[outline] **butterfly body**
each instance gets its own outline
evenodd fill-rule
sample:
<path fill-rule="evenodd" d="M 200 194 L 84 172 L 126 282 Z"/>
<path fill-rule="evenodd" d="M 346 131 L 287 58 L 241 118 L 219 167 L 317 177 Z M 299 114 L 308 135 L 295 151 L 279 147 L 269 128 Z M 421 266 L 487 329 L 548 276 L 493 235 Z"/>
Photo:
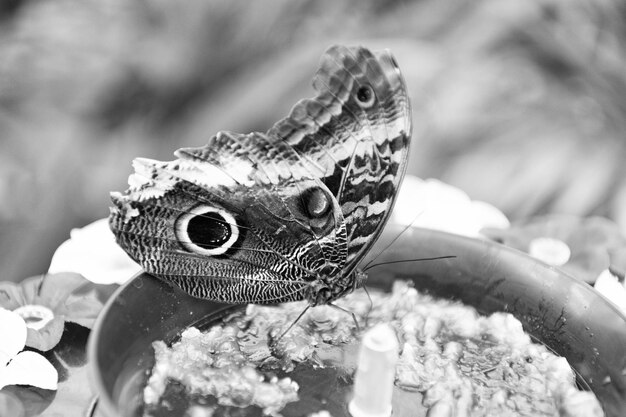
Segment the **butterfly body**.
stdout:
<path fill-rule="evenodd" d="M 290 114 L 265 133 L 244 134 L 219 132 L 204 147 L 179 149 L 175 154 L 179 159 L 167 162 L 138 159 L 134 162 L 135 173 L 129 178 L 130 188 L 124 193 L 113 193 L 110 225 L 120 246 L 148 272 L 180 287 L 193 296 L 226 302 L 272 303 L 305 299 L 312 305 L 326 304 L 359 287 L 366 277 L 356 266 L 378 236 L 388 216 L 405 169 L 410 135 L 410 109 L 405 87 L 395 61 L 388 52 L 375 54 L 364 48 L 331 47 L 324 55 L 314 81 L 318 96 L 298 102 Z"/>

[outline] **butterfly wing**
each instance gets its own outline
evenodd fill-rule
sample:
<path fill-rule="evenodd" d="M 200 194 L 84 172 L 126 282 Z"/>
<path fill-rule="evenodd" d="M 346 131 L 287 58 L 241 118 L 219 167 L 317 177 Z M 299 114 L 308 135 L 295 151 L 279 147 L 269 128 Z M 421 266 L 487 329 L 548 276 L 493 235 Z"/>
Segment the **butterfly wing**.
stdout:
<path fill-rule="evenodd" d="M 340 209 L 334 197 L 323 183 L 300 170 L 296 176 L 290 171 L 298 165 L 295 152 L 284 144 L 271 144 L 263 134 L 255 133 L 247 135 L 221 133 L 213 137 L 205 147 L 181 149 L 176 154 L 180 158 L 169 163 L 142 159 L 135 160 L 135 172 L 129 180 L 131 187 L 124 194 L 112 193 L 113 207 L 108 221 L 121 247 L 148 272 L 175 284 L 193 296 L 228 302 L 269 303 L 304 299 L 310 281 L 324 268 L 341 269 L 346 257 L 345 228 Z M 315 212 L 318 201 L 327 205 Z"/>
<path fill-rule="evenodd" d="M 276 124 L 268 133 L 270 137 L 287 142 L 308 164 L 308 170 L 320 179 L 338 200 L 346 224 L 348 240 L 348 253 L 344 274 L 349 274 L 379 236 L 392 209 L 396 194 L 405 172 L 411 134 L 410 104 L 404 81 L 395 60 L 389 51 L 374 53 L 363 47 L 332 46 L 323 56 L 313 84 L 318 93 L 315 98 L 302 100 L 295 105 L 290 115 Z"/>
<path fill-rule="evenodd" d="M 386 52 L 375 55 L 363 48 L 332 47 L 324 56 L 313 84 L 319 95 L 298 103 L 289 115 L 266 133 L 237 134 L 220 132 L 203 147 L 179 149 L 177 161 L 163 162 L 140 159 L 135 161 L 135 173 L 129 178 L 130 188 L 124 193 L 112 193 L 111 227 L 119 244 L 148 272 L 176 284 L 194 296 L 222 301 L 266 303 L 305 299 L 315 304 L 332 300 L 354 288 L 353 268 L 379 234 L 390 211 L 396 191 L 404 171 L 410 133 L 408 100 L 400 74 L 390 54 Z"/>

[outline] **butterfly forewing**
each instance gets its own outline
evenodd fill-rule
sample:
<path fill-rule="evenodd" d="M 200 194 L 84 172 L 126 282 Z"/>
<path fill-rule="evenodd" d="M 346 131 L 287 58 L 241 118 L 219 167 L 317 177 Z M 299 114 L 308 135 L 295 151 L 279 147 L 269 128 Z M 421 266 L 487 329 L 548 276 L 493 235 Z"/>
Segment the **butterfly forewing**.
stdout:
<path fill-rule="evenodd" d="M 135 172 L 129 179 L 130 188 L 124 193 L 111 193 L 114 202 L 109 223 L 118 242 L 146 271 L 175 284 L 194 296 L 218 301 L 268 303 L 306 299 L 313 305 L 332 301 L 355 287 L 354 268 L 380 233 L 388 215 L 404 172 L 410 135 L 409 106 L 405 88 L 397 66 L 388 52 L 374 54 L 364 48 L 331 47 L 323 57 L 313 82 L 318 96 L 298 102 L 290 114 L 266 133 L 242 134 L 219 132 L 204 147 L 179 149 L 175 154 L 179 159 L 169 162 L 138 160 L 134 163 Z"/>
<path fill-rule="evenodd" d="M 323 175 L 320 179 L 325 183 L 338 200 L 346 223 L 348 238 L 348 255 L 345 272 L 349 273 L 372 245 L 382 230 L 392 208 L 396 193 L 405 172 L 411 132 L 410 107 L 405 85 L 396 63 L 388 51 L 374 54 L 365 48 L 352 48 L 336 46 L 330 48 L 323 57 L 313 83 L 318 93 L 317 97 L 299 102 L 288 117 L 278 122 L 268 133 L 276 136 L 289 143 L 305 159 L 311 162 L 311 172 L 318 172 L 317 167 L 322 166 Z"/>

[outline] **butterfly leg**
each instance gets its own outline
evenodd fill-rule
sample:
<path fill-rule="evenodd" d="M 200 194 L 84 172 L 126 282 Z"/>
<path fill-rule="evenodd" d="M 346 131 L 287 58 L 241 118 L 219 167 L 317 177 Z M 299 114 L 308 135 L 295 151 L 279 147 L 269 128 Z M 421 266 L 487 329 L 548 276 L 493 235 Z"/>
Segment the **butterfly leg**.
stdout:
<path fill-rule="evenodd" d="M 272 338 L 271 343 L 270 341 L 271 347 L 275 347 L 280 341 L 293 327 L 303 316 L 308 310 L 308 309 L 312 306 L 308 305 L 307 306 L 298 316 L 289 326 L 289 327 L 278 336 L 278 338 Z"/>
<path fill-rule="evenodd" d="M 353 312 L 346 309 L 337 305 L 330 303 L 328 303 L 328 305 L 334 308 L 342 311 L 351 315 L 356 327 L 357 332 L 360 332 L 361 329 L 355 314 Z"/>
<path fill-rule="evenodd" d="M 362 286 L 362 287 L 366 294 L 369 302 L 369 306 L 367 311 L 365 315 L 365 325 L 366 329 L 368 327 L 369 319 L 370 314 L 373 308 L 373 301 L 370 294 L 365 285 Z"/>

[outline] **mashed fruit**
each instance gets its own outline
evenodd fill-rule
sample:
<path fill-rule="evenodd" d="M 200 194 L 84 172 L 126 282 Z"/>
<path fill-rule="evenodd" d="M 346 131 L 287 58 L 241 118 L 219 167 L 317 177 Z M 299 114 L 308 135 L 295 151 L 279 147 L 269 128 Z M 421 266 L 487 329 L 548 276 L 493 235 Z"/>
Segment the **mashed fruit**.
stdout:
<path fill-rule="evenodd" d="M 185 403 L 180 414 L 192 417 L 224 415 L 219 409 L 238 407 L 243 411 L 262 410 L 262 414 L 277 415 L 289 404 L 302 400 L 295 368 L 304 364 L 312 369 L 341 368 L 348 384 L 355 370 L 359 334 L 378 323 L 388 323 L 395 329 L 401 348 L 400 359 L 396 369 L 396 389 L 408 394 L 394 397 L 402 399 L 402 404 L 393 403 L 395 409 L 416 410 L 415 415 L 446 416 L 604 416 L 600 404 L 592 393 L 577 389 L 574 374 L 565 359 L 554 355 L 542 345 L 532 343 L 519 321 L 507 313 L 496 313 L 487 317 L 479 315 L 475 309 L 456 302 L 432 298 L 419 293 L 406 282 L 397 282 L 391 293 L 371 293 L 372 304 L 364 292 L 354 293 L 337 302 L 338 308 L 327 306 L 310 309 L 284 336 L 280 337 L 306 307 L 305 303 L 290 303 L 275 307 L 248 306 L 246 310 L 227 317 L 204 332 L 194 328 L 185 329 L 178 341 L 169 346 L 160 341 L 154 343 L 156 362 L 144 392 L 144 415 L 155 416 L 172 414 L 174 402 L 184 397 Z M 331 415 L 322 407 L 311 412 Z"/>

